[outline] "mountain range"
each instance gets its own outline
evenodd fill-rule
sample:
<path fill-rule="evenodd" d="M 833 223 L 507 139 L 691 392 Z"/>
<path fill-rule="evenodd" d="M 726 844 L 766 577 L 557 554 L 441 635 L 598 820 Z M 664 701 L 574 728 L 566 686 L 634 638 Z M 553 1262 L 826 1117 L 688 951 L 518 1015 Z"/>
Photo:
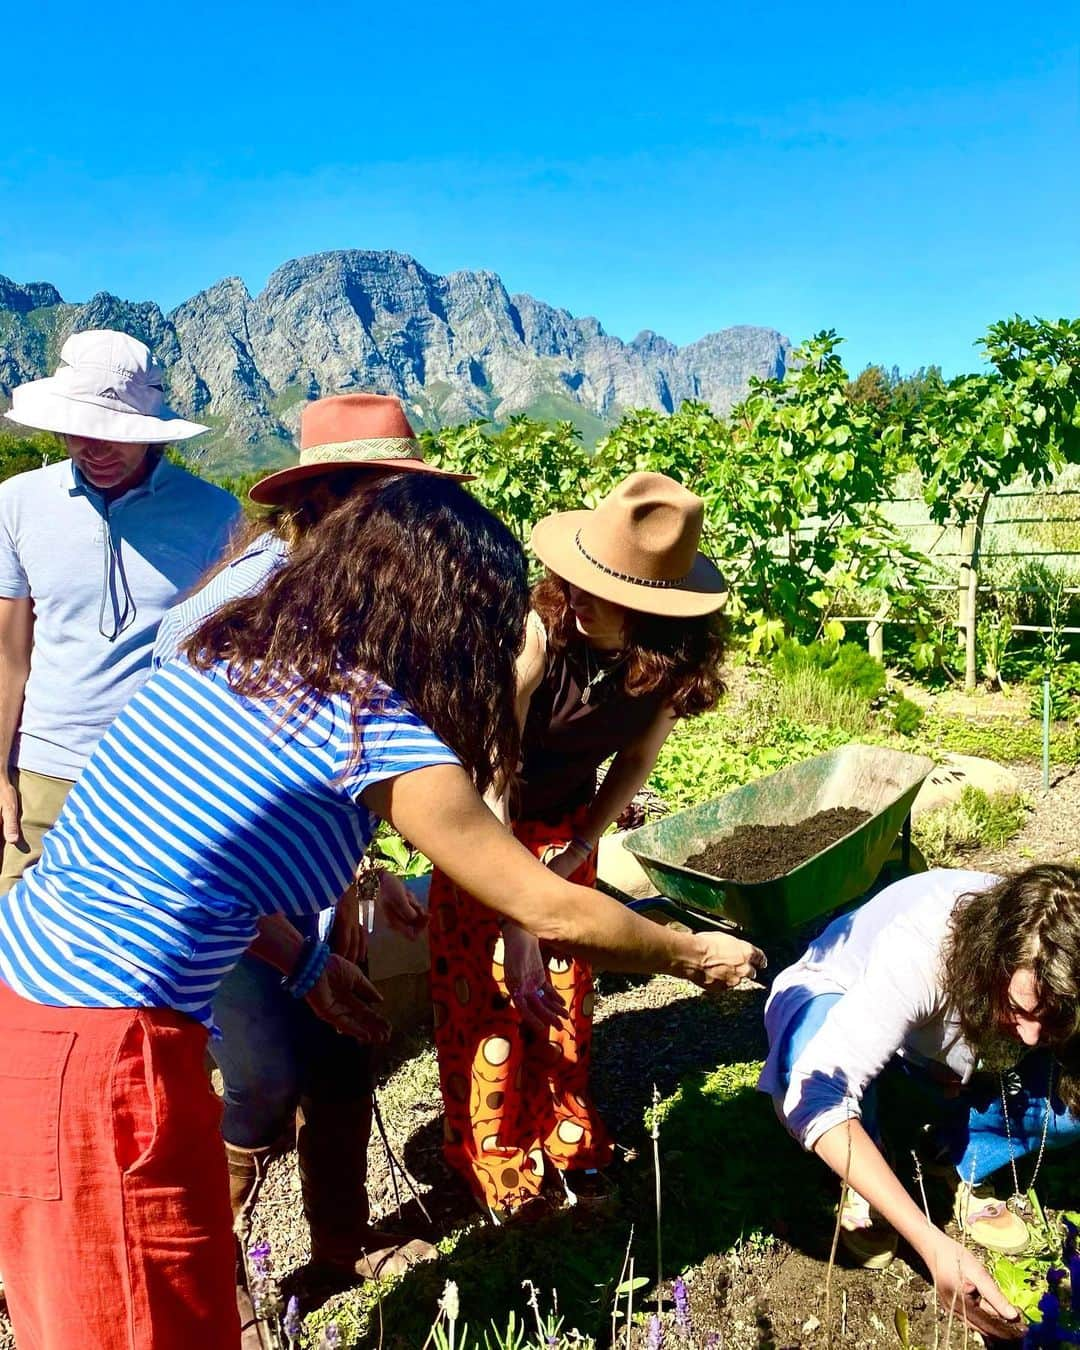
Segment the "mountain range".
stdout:
<path fill-rule="evenodd" d="M 171 403 L 177 410 L 210 426 L 212 434 L 194 443 L 207 469 L 223 474 L 276 467 L 293 459 L 301 404 L 310 398 L 360 389 L 396 394 L 404 401 L 415 425 L 434 427 L 480 418 L 503 423 L 516 413 L 572 420 L 590 444 L 630 408 L 675 409 L 686 399 L 700 400 L 723 412 L 744 394 L 750 376 L 781 377 L 792 345 L 776 329 L 732 326 L 681 347 L 646 329 L 628 343 L 606 333 L 596 318 L 579 318 L 526 294 L 509 294 L 498 276 L 489 271 L 459 271 L 437 276 L 402 252 L 343 250 L 293 260 L 276 269 L 259 295 L 252 296 L 240 278 L 228 277 L 166 312 L 151 301 L 129 302 L 102 291 L 84 304 L 69 303 L 48 283 L 18 284 L 0 276 L 0 405 L 7 407 L 12 386 L 51 372 L 68 334 L 97 326 L 123 329 L 147 342 L 166 372 Z"/>

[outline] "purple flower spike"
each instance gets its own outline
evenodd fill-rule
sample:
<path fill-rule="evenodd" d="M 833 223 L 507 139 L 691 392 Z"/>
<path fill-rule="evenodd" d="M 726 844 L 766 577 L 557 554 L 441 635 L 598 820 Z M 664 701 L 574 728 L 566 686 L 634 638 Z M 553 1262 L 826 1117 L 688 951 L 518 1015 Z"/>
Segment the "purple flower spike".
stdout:
<path fill-rule="evenodd" d="M 340 1332 L 336 1321 L 328 1324 L 323 1330 L 319 1345 L 319 1350 L 338 1350 L 341 1344 Z"/>
<path fill-rule="evenodd" d="M 270 1270 L 271 1244 L 264 1239 L 249 1248 L 248 1253 L 248 1258 L 253 1271 L 260 1277 L 265 1278 L 269 1276 Z"/>
<path fill-rule="evenodd" d="M 662 1350 L 664 1343 L 663 1329 L 659 1317 L 654 1313 L 649 1320 L 647 1342 L 648 1350 Z"/>
<path fill-rule="evenodd" d="M 302 1327 L 299 1300 L 295 1295 L 289 1298 L 283 1323 L 283 1328 L 287 1337 L 291 1344 L 298 1341 L 301 1335 Z"/>
<path fill-rule="evenodd" d="M 707 1333 L 703 1345 L 703 1350 L 718 1350 L 721 1344 L 720 1333 L 714 1330 Z"/>
<path fill-rule="evenodd" d="M 687 1339 L 692 1331 L 692 1325 L 689 1296 L 686 1284 L 681 1277 L 676 1277 L 673 1283 L 674 1316 L 676 1325 L 683 1339 Z"/>
<path fill-rule="evenodd" d="M 1070 1307 L 1072 1312 L 1080 1311 L 1080 1256 L 1071 1253 L 1067 1258 L 1067 1262 L 1070 1285 Z"/>
<path fill-rule="evenodd" d="M 1042 1295 L 1038 1305 L 1041 1315 L 1041 1322 L 1044 1329 L 1056 1328 L 1060 1315 L 1060 1306 L 1056 1293 L 1049 1292 Z"/>

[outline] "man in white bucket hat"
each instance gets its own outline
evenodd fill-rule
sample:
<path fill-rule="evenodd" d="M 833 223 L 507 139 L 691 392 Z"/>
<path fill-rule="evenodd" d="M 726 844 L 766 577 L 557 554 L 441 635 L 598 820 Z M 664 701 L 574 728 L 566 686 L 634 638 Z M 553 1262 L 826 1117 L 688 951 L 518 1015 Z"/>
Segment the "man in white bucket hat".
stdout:
<path fill-rule="evenodd" d="M 144 344 L 121 332 L 105 330 L 76 333 L 64 343 L 55 375 L 14 388 L 9 421 L 60 435 L 71 458 L 0 483 L 0 814 L 3 830 L 0 896 L 40 854 L 41 835 L 54 823 L 68 791 L 101 735 L 149 673 L 152 647 L 162 613 L 193 586 L 224 549 L 240 511 L 232 495 L 168 462 L 161 453 L 164 444 L 196 437 L 208 428 L 182 419 L 165 406 L 161 372 Z"/>

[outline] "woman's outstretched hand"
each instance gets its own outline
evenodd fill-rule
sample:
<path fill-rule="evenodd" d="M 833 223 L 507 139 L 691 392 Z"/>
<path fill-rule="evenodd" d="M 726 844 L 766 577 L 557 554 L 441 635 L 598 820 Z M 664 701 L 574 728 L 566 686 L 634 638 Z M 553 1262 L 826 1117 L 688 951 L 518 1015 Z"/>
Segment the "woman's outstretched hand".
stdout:
<path fill-rule="evenodd" d="M 952 1310 L 972 1327 L 985 1335 L 997 1339 L 1021 1339 L 1025 1331 L 1025 1320 L 1006 1298 L 985 1267 L 974 1254 L 939 1230 L 934 1229 L 921 1253 L 930 1271 L 940 1303 L 947 1312 Z"/>
<path fill-rule="evenodd" d="M 702 957 L 696 982 L 702 986 L 708 994 L 735 986 L 745 979 L 754 979 L 767 964 L 767 958 L 761 950 L 749 942 L 721 933 L 703 933 L 698 935 L 698 940 L 702 945 Z"/>
<path fill-rule="evenodd" d="M 373 1006 L 382 1001 L 382 997 L 357 966 L 338 954 L 332 954 L 319 981 L 305 998 L 316 1016 L 334 1026 L 336 1030 L 363 1042 L 380 1044 L 388 1041 L 391 1027 Z"/>

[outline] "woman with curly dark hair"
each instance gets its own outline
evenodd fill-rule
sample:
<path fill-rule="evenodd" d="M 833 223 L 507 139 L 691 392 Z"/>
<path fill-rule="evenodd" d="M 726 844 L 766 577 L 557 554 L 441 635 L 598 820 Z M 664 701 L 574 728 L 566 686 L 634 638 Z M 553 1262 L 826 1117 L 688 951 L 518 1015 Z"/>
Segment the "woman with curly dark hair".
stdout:
<path fill-rule="evenodd" d="M 719 667 L 723 646 L 716 614 L 726 597 L 723 578 L 698 550 L 703 508 L 700 499 L 663 474 L 635 473 L 622 482 L 595 509 L 553 515 L 536 524 L 531 544 L 548 571 L 533 591 L 531 612 L 517 677 L 518 715 L 523 728 L 520 773 L 496 795 L 492 808 L 551 870 L 584 886 L 595 886 L 597 842 L 642 787 L 677 720 L 712 709 L 722 691 Z M 588 1093 L 593 979 L 589 962 L 542 950 L 534 935 L 500 917 L 437 871 L 431 889 L 432 982 L 441 1083 L 446 1113 L 445 1155 L 496 1221 L 521 1211 L 538 1198 L 551 1163 L 570 1203 L 601 1201 L 610 1189 L 600 1170 L 611 1160 L 612 1143 Z M 497 1065 L 484 1057 L 483 1048 L 495 1032 L 507 1049 Z M 463 1002 L 455 990 L 464 969 L 477 996 Z M 609 758 L 611 764 L 598 787 L 598 769 Z"/>
<path fill-rule="evenodd" d="M 0 1115 L 0 1256 L 16 1338 L 28 1345 L 58 1345 L 76 1338 L 101 1350 L 237 1349 L 240 1335 L 232 1272 L 232 1230 L 218 1102 L 209 1089 L 203 1062 L 216 988 L 253 941 L 281 974 L 287 991 L 340 1031 L 373 1041 L 385 1035 L 374 991 L 356 965 L 284 926 L 258 931 L 266 915 L 304 916 L 332 905 L 352 878 L 379 818 L 386 818 L 465 888 L 556 945 L 627 970 L 666 970 L 715 989 L 751 974 L 763 957 L 732 938 L 671 933 L 554 876 L 503 830 L 477 794 L 518 750 L 512 678 L 527 610 L 526 561 L 509 531 L 455 482 L 410 472 L 342 505 L 299 543 L 257 593 L 230 601 L 198 627 L 180 658 L 156 671 L 103 738 L 45 843 L 42 859 L 0 902 L 0 1032 L 4 1108 Z"/>
<path fill-rule="evenodd" d="M 760 1082 L 792 1136 L 821 1157 L 844 1181 L 840 1235 L 850 1255 L 865 1266 L 879 1268 L 891 1261 L 899 1234 L 924 1258 L 945 1308 L 955 1305 L 977 1329 L 998 1334 L 1017 1316 L 980 1261 L 932 1224 L 892 1171 L 879 1145 L 877 1082 L 887 1069 L 909 1128 L 927 1121 L 922 1143 L 928 1166 L 952 1184 L 955 1216 L 966 1237 L 993 1252 L 1018 1253 L 1028 1243 L 1024 1193 L 1032 1188 L 1045 1152 L 1080 1141 L 1080 869 L 1044 864 L 1004 878 L 976 872 L 938 870 L 900 880 L 855 911 L 834 921 L 795 964 L 776 976 L 765 1012 L 770 1051 Z M 1003 1167 L 1014 1194 L 1006 1204 L 997 1198 L 987 1178 Z M 1034 1167 L 1021 1184 L 1018 1160 L 1034 1153 Z"/>

